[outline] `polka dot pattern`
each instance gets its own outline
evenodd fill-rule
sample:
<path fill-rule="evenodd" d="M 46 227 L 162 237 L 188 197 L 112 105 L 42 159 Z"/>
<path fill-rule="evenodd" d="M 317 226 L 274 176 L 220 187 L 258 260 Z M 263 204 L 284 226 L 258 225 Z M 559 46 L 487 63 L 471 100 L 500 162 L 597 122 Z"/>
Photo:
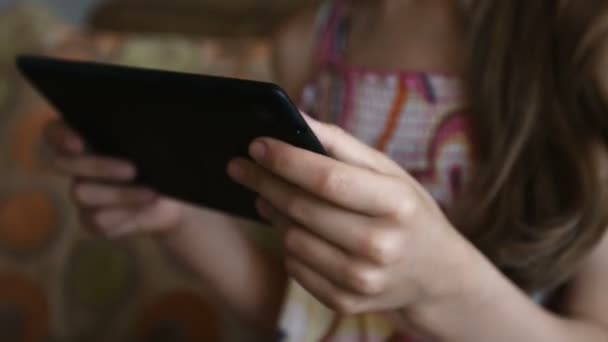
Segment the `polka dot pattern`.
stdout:
<path fill-rule="evenodd" d="M 13 140 L 11 145 L 12 149 L 12 157 L 15 164 L 24 172 L 32 173 L 42 171 L 44 167 L 42 160 L 41 147 L 43 131 L 44 127 L 51 121 L 58 117 L 57 113 L 48 105 L 44 103 L 41 103 L 32 109 L 31 113 L 20 116 L 14 128 L 14 133 Z"/>
<path fill-rule="evenodd" d="M 220 323 L 218 318 L 214 311 L 210 310 L 210 304 L 197 294 L 188 291 L 176 290 L 175 291 L 161 296 L 145 308 L 138 322 L 137 339 L 140 341 L 173 341 L 180 342 L 209 341 L 220 341 L 222 335 L 219 328 Z"/>
<path fill-rule="evenodd" d="M 21 255 L 29 255 L 37 252 L 47 245 L 58 228 L 59 220 L 56 204 L 51 197 L 51 195 L 41 190 L 24 190 L 13 194 L 7 195 L 2 199 L 0 199 L 0 243 L 4 250 Z"/>

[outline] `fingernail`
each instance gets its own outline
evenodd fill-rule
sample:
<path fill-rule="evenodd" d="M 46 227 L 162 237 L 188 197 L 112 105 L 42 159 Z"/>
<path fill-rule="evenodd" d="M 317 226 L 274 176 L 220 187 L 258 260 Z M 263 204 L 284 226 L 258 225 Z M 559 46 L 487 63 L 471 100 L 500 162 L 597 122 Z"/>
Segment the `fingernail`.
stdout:
<path fill-rule="evenodd" d="M 243 179 L 244 174 L 244 170 L 242 166 L 238 161 L 234 160 L 228 164 L 227 170 L 228 174 L 231 178 L 235 180 L 239 180 Z"/>
<path fill-rule="evenodd" d="M 264 159 L 267 149 L 266 145 L 262 142 L 258 140 L 251 145 L 250 150 L 250 154 L 253 159 L 257 161 Z"/>

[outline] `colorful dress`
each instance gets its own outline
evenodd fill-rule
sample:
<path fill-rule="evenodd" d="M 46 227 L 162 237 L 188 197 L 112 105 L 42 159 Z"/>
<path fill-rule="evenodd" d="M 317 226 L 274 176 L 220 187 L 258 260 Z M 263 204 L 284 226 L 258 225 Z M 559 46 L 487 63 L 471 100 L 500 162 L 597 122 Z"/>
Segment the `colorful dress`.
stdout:
<path fill-rule="evenodd" d="M 318 49 L 320 67 L 316 76 L 302 94 L 301 109 L 324 121 L 336 123 L 362 141 L 384 152 L 414 176 L 443 207 L 448 206 L 471 172 L 471 148 L 466 117 L 462 115 L 463 101 L 461 82 L 458 77 L 441 73 L 384 71 L 366 69 L 349 65 L 344 61 L 345 39 L 348 28 L 348 1 L 338 0 L 327 2 L 319 15 L 320 43 Z M 367 314 L 349 317 L 340 317 L 320 303 L 295 282 L 291 282 L 280 322 L 281 340 L 298 342 L 319 341 L 363 341 L 367 342 L 386 341 L 429 341 L 423 337 L 408 336 L 405 327 L 401 327 L 391 312 Z"/>

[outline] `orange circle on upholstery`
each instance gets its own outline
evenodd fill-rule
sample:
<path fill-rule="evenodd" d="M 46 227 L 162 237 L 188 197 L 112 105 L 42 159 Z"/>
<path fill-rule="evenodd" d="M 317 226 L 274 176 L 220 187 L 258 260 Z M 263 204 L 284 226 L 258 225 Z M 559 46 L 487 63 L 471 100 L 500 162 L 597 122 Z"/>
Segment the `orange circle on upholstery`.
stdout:
<path fill-rule="evenodd" d="M 33 190 L 14 194 L 11 197 L 0 199 L 0 244 L 11 252 L 22 253 L 32 253 L 41 249 L 51 238 L 55 229 L 57 228 L 59 219 L 55 204 L 50 196 L 46 193 L 41 191 Z"/>
<path fill-rule="evenodd" d="M 222 321 L 218 312 L 206 301 L 197 294 L 187 291 L 177 291 L 165 295 L 159 298 L 145 309 L 137 324 L 137 341 L 165 341 L 169 340 L 186 341 L 222 341 Z"/>
<path fill-rule="evenodd" d="M 27 342 L 43 341 L 48 339 L 50 330 L 49 327 L 49 305 L 46 296 L 41 288 L 31 280 L 21 275 L 13 274 L 0 274 L 0 310 L 3 312 L 0 316 L 0 336 L 9 337 L 13 340 Z"/>
<path fill-rule="evenodd" d="M 42 164 L 40 158 L 39 149 L 44 128 L 49 122 L 57 117 L 57 113 L 49 105 L 42 104 L 37 106 L 27 114 L 17 123 L 12 144 L 12 156 L 14 161 L 23 171 L 32 172 L 37 172 L 42 170 Z"/>

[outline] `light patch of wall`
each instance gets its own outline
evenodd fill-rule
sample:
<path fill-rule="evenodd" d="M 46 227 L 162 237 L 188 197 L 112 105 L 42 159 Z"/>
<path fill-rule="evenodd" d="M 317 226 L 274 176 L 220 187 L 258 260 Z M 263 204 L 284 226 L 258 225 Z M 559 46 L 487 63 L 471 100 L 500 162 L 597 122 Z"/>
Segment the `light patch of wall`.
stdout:
<path fill-rule="evenodd" d="M 0 7 L 9 3 L 31 5 L 42 5 L 47 7 L 55 14 L 67 22 L 73 24 L 83 24 L 87 18 L 89 11 L 101 0 L 0 0 Z"/>

